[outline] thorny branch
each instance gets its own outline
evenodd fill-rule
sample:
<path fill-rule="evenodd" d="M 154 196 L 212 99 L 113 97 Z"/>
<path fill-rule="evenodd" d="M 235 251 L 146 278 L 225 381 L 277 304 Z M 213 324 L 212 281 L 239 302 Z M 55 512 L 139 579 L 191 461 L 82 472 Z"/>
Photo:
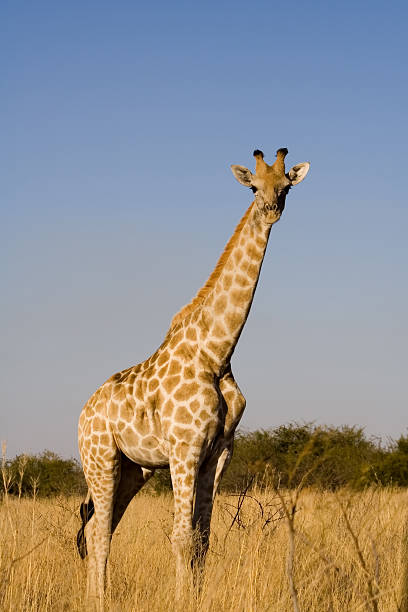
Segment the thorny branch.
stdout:
<path fill-rule="evenodd" d="M 341 511 L 346 524 L 347 529 L 351 537 L 361 567 L 366 575 L 367 581 L 367 587 L 369 602 L 371 602 L 373 612 L 378 612 L 378 607 L 379 587 L 377 577 L 373 578 L 370 571 L 368 570 L 367 565 L 362 552 L 358 538 L 351 524 L 349 517 L 347 513 L 348 505 L 345 507 L 340 498 L 336 496 Z M 376 576 L 378 571 L 376 566 Z M 378 555 L 376 559 L 378 563 Z M 375 550 L 375 544 L 374 546 L 374 552 Z"/>

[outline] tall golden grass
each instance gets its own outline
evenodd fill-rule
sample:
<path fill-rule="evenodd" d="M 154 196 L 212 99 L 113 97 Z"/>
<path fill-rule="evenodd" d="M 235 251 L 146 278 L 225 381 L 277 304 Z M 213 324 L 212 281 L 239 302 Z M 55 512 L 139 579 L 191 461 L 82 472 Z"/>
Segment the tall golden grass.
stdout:
<path fill-rule="evenodd" d="M 189 589 L 182 601 L 175 601 L 174 564 L 170 541 L 172 522 L 172 496 L 142 492 L 133 500 L 113 538 L 109 567 L 108 609 L 126 611 L 214 610 L 231 611 L 319 611 L 408 610 L 404 592 L 408 559 L 406 526 L 407 522 L 408 492 L 404 490 L 379 488 L 357 493 L 345 489 L 337 493 L 303 490 L 295 505 L 293 493 L 268 489 L 262 491 L 255 488 L 243 496 L 221 494 L 216 498 L 211 541 L 201 593 Z M 16 499 L 6 495 L 0 505 L 0 609 L 5 611 L 86 610 L 85 591 L 86 562 L 81 561 L 76 551 L 75 538 L 79 523 L 77 498 L 43 499 Z"/>

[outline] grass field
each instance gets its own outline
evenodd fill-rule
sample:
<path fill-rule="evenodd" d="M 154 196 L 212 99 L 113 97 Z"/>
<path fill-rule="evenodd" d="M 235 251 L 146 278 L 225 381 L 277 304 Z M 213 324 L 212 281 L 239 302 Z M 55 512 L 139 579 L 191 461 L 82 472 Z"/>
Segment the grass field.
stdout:
<path fill-rule="evenodd" d="M 358 493 L 345 490 L 335 493 L 305 490 L 300 494 L 292 522 L 290 492 L 281 492 L 280 498 L 274 490 L 252 491 L 245 498 L 223 494 L 217 498 L 214 513 L 211 544 L 201 593 L 186 592 L 183 602 L 174 600 L 174 564 L 170 541 L 172 522 L 172 499 L 170 495 L 139 494 L 129 507 L 113 539 L 109 568 L 108 609 L 118 611 L 224 610 L 229 611 L 288 611 L 296 609 L 296 597 L 300 611 L 408 610 L 404 595 L 407 560 L 406 534 L 408 495 L 407 490 L 382 488 Z M 6 611 L 85 610 L 85 564 L 77 555 L 75 537 L 79 524 L 77 498 L 43 499 L 16 499 L 9 497 L 0 502 L 0 609 Z"/>

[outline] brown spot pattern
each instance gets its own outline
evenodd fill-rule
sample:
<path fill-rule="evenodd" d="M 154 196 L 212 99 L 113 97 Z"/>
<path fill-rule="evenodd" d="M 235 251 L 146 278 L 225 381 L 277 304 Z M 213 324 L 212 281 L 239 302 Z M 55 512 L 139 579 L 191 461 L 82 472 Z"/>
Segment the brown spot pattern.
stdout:
<path fill-rule="evenodd" d="M 185 406 L 180 406 L 177 410 L 175 416 L 175 421 L 184 424 L 188 424 L 192 422 L 192 416 Z"/>
<path fill-rule="evenodd" d="M 187 328 L 186 337 L 188 340 L 195 341 L 197 340 L 197 335 L 196 330 L 192 327 Z"/>
<path fill-rule="evenodd" d="M 190 398 L 196 394 L 199 388 L 198 384 L 195 382 L 191 382 L 193 383 L 186 383 L 181 386 L 176 392 L 174 396 L 177 401 L 181 401 L 190 399 Z"/>
<path fill-rule="evenodd" d="M 182 367 L 179 361 L 175 360 L 170 361 L 170 365 L 168 370 L 168 374 L 172 376 L 177 374 L 181 371 Z"/>
<path fill-rule="evenodd" d="M 172 376 L 166 378 L 163 384 L 163 386 L 167 392 L 167 393 L 171 393 L 178 384 L 179 384 L 180 380 L 180 376 Z"/>

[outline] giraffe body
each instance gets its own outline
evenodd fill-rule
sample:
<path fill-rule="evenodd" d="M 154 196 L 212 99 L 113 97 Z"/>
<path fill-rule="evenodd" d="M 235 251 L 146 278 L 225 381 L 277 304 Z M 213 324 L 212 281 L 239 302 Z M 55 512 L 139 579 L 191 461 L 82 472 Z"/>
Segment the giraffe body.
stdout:
<path fill-rule="evenodd" d="M 83 526 L 78 535 L 78 544 L 82 557 L 88 552 L 88 594 L 103 606 L 106 566 L 112 535 L 128 504 L 157 468 L 170 468 L 174 495 L 175 513 L 172 542 L 176 558 L 176 574 L 179 587 L 183 584 L 192 563 L 199 567 L 203 565 L 208 546 L 212 506 L 220 479 L 231 458 L 234 434 L 245 407 L 245 400 L 232 374 L 230 361 L 251 306 L 272 225 L 280 218 L 290 186 L 302 180 L 308 171 L 309 164 L 300 164 L 285 175 L 284 164 L 285 150 L 278 150 L 276 163 L 268 167 L 259 151 L 254 152 L 257 162 L 256 175 L 241 166 L 232 166 L 236 178 L 255 192 L 255 198 L 236 229 L 210 278 L 194 299 L 175 316 L 164 342 L 152 356 L 142 363 L 115 374 L 96 391 L 84 406 L 79 422 L 79 449 L 89 491 L 86 503 L 82 506 Z M 192 538 L 195 529 L 199 537 Z"/>

